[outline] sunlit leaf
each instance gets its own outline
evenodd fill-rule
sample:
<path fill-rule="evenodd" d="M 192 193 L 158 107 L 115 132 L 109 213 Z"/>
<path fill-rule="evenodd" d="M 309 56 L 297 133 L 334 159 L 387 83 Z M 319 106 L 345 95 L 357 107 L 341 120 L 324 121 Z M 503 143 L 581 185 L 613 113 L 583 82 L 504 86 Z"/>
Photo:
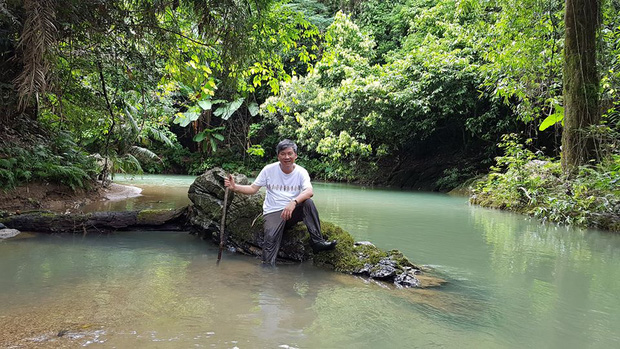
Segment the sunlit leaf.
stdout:
<path fill-rule="evenodd" d="M 212 102 L 210 99 L 206 99 L 198 102 L 198 105 L 204 110 L 210 110 L 212 106 Z"/>
<path fill-rule="evenodd" d="M 258 115 L 259 111 L 259 107 L 257 103 L 255 102 L 253 102 L 248 105 L 248 109 L 251 116 L 255 116 Z"/>
<path fill-rule="evenodd" d="M 244 101 L 245 98 L 242 97 L 230 103 L 225 103 L 224 105 L 220 107 L 215 110 L 214 115 L 220 117 L 224 120 L 227 120 L 237 111 Z"/>
<path fill-rule="evenodd" d="M 543 131 L 561 121 L 563 126 L 564 112 L 564 108 L 556 105 L 555 112 L 544 119 L 539 128 L 540 131 Z"/>
<path fill-rule="evenodd" d="M 200 115 L 200 113 L 194 112 L 186 112 L 184 113 L 177 113 L 175 119 L 172 123 L 178 124 L 182 127 L 186 127 L 187 126 L 192 122 L 198 119 Z"/>

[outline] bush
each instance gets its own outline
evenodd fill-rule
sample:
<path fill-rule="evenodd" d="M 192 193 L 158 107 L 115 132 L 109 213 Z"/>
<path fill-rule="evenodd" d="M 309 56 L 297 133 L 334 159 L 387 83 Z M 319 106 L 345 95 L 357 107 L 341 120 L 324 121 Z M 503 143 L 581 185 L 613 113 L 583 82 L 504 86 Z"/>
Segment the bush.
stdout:
<path fill-rule="evenodd" d="M 505 155 L 497 158 L 497 166 L 491 168 L 492 172 L 485 178 L 475 184 L 470 202 L 487 207 L 506 209 L 532 215 L 545 221 L 587 227 L 593 227 L 615 231 L 620 231 L 620 225 L 620 155 L 614 154 L 594 166 L 582 166 L 576 175 L 569 177 L 562 173 L 560 162 L 529 150 L 519 143 L 514 135 L 505 136 L 500 146 L 504 149 Z"/>

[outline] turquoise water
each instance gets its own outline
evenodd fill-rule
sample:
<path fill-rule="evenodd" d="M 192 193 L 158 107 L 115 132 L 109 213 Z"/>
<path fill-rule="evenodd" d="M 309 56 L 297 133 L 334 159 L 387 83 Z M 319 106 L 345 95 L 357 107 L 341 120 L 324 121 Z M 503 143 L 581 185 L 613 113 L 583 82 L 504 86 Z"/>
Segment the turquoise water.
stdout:
<path fill-rule="evenodd" d="M 315 199 L 323 220 L 334 222 L 352 233 L 357 240 L 369 240 L 382 249 L 399 249 L 415 263 L 429 266 L 449 283 L 437 290 L 399 290 L 360 278 L 317 269 L 310 264 L 290 265 L 264 270 L 255 258 L 227 253 L 216 267 L 217 247 L 183 232 L 125 232 L 107 235 L 34 235 L 0 242 L 0 347 L 73 347 L 88 346 L 112 348 L 148 347 L 155 348 L 620 348 L 620 236 L 593 230 L 580 230 L 543 224 L 523 216 L 472 206 L 463 198 L 441 194 L 400 191 L 338 184 L 315 183 Z M 150 207 L 178 207 L 187 204 L 187 189 L 194 178 L 185 176 L 147 176 L 131 180 L 117 177 L 117 181 L 143 187 L 142 197 L 100 204 L 99 209 L 136 209 Z"/>

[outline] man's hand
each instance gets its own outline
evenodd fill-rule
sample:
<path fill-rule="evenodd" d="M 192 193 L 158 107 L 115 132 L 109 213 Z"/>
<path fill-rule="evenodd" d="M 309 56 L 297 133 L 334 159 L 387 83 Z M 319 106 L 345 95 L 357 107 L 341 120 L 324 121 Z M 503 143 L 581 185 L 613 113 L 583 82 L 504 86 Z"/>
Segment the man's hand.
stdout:
<path fill-rule="evenodd" d="M 231 174 L 228 174 L 228 177 L 224 179 L 224 186 L 230 188 L 230 190 L 235 191 L 236 185 L 234 179 Z"/>
<path fill-rule="evenodd" d="M 292 216 L 292 214 L 296 206 L 296 205 L 295 201 L 291 201 L 286 205 L 281 214 L 281 218 L 285 220 L 285 221 L 290 219 Z"/>

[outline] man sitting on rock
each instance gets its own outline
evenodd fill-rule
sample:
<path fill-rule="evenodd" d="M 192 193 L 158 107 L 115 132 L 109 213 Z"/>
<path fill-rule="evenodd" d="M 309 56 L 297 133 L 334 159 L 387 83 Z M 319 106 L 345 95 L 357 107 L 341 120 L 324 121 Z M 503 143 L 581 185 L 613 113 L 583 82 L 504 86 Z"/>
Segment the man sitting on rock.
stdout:
<path fill-rule="evenodd" d="M 278 162 L 267 165 L 263 168 L 254 182 L 250 185 L 236 185 L 231 174 L 225 180 L 225 186 L 238 193 L 249 195 L 257 193 L 261 187 L 266 187 L 266 194 L 263 206 L 264 230 L 264 237 L 262 259 L 264 264 L 275 265 L 284 230 L 303 220 L 310 234 L 312 250 L 316 253 L 320 251 L 334 249 L 336 241 L 327 242 L 322 236 L 318 212 L 311 198 L 313 194 L 313 189 L 308 172 L 302 167 L 296 164 L 297 154 L 297 145 L 290 140 L 284 139 L 276 147 Z"/>

